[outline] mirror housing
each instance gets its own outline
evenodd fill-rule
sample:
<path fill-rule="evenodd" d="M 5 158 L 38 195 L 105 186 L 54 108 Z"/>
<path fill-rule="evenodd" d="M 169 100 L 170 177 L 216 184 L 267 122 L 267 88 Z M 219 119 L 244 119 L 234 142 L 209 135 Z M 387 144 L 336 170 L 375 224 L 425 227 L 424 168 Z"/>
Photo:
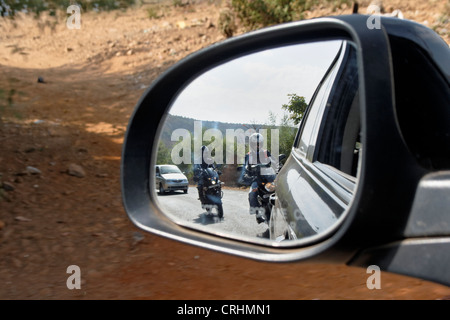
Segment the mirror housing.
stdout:
<path fill-rule="evenodd" d="M 317 19 L 290 23 L 263 29 L 223 41 L 187 57 L 169 69 L 153 83 L 140 100 L 130 120 L 123 147 L 121 176 L 123 203 L 130 220 L 139 228 L 169 238 L 206 248 L 257 260 L 277 262 L 303 260 L 351 264 L 365 267 L 370 264 L 379 264 L 383 270 L 417 276 L 449 285 L 450 281 L 447 271 L 450 267 L 450 226 L 446 227 L 435 239 L 428 239 L 420 244 L 423 249 L 417 251 L 418 256 L 402 255 L 402 264 L 395 259 L 397 253 L 402 253 L 401 248 L 412 248 L 404 239 L 410 211 L 419 184 L 429 171 L 420 166 L 408 149 L 398 125 L 395 104 L 394 80 L 390 42 L 395 38 L 404 38 L 426 51 L 432 48 L 436 50 L 427 53 L 435 65 L 439 66 L 447 80 L 449 75 L 448 46 L 432 31 L 415 23 L 396 19 L 382 18 L 381 29 L 368 29 L 367 23 L 368 16 L 353 15 Z M 213 67 L 230 60 L 254 52 L 286 45 L 334 39 L 349 40 L 356 44 L 361 93 L 360 98 L 363 148 L 355 194 L 342 222 L 327 234 L 296 246 L 280 248 L 249 243 L 204 233 L 180 226 L 169 219 L 156 203 L 156 194 L 149 186 L 154 185 L 152 169 L 155 163 L 161 124 L 165 121 L 171 104 L 179 93 L 197 76 Z M 441 267 L 431 272 L 432 267 L 427 267 L 426 248 L 440 255 Z M 406 266 L 411 263 L 422 266 L 413 272 Z"/>

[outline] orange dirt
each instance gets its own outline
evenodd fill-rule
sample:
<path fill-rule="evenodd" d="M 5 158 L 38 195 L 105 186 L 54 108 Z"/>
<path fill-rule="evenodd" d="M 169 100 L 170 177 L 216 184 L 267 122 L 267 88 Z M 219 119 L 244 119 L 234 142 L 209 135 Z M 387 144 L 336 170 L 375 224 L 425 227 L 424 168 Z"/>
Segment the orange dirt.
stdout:
<path fill-rule="evenodd" d="M 440 299 L 450 296 L 450 288 L 433 283 L 383 272 L 381 290 L 370 290 L 365 286 L 368 275 L 364 269 L 314 264 L 275 264 L 263 263 L 218 253 L 169 240 L 145 233 L 131 224 L 122 206 L 119 179 L 121 145 L 129 117 L 146 87 L 168 67 L 187 54 L 224 39 L 217 25 L 221 2 L 201 1 L 194 5 L 175 7 L 171 5 L 157 8 L 160 18 L 149 19 L 145 7 L 106 13 L 82 13 L 82 27 L 79 31 L 66 29 L 64 18 L 43 17 L 36 19 L 24 16 L 12 21 L 0 20 L 0 87 L 4 92 L 1 102 L 4 106 L 0 128 L 0 179 L 4 184 L 0 196 L 0 299 L 304 299 Z M 446 1 L 394 1 L 385 1 L 386 10 L 401 9 L 407 18 L 432 26 L 442 19 Z M 81 290 L 69 290 L 66 286 L 69 265 L 78 265 L 81 269 Z M 332 13 L 329 8 L 323 6 L 307 14 L 309 18 Z M 71 164 L 80 165 L 84 172 L 82 178 L 69 174 Z M 446 31 L 448 24 L 437 27 L 448 42 Z M 350 7 L 337 10 L 335 14 L 349 13 Z M 37 78 L 42 77 L 45 83 L 38 83 Z M 6 103 L 11 92 L 11 104 Z M 241 27 L 237 33 L 245 32 Z"/>

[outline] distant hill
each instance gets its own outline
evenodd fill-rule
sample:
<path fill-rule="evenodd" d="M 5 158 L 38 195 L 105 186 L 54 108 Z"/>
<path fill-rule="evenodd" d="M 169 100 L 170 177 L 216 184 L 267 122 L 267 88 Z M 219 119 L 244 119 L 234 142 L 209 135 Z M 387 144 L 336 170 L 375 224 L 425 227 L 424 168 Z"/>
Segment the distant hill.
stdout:
<path fill-rule="evenodd" d="M 177 142 L 171 141 L 171 136 L 173 131 L 177 129 L 185 129 L 194 134 L 194 122 L 199 120 L 194 119 L 181 116 L 171 115 L 170 114 L 166 120 L 162 134 L 161 139 L 167 147 L 171 146 Z M 249 129 L 253 129 L 257 130 L 261 129 L 264 125 L 230 123 L 214 121 L 201 121 L 202 127 L 203 130 L 212 129 L 217 129 L 221 131 L 224 136 L 227 129 L 237 130 L 238 129 L 242 129 L 244 132 Z"/>

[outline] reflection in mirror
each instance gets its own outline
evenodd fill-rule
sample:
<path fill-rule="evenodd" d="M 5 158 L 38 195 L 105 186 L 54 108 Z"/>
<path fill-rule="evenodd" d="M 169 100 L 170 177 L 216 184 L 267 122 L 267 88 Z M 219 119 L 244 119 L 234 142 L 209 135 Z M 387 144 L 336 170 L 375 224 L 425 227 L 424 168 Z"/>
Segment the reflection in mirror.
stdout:
<path fill-rule="evenodd" d="M 293 239 L 300 240 L 326 232 L 335 226 L 351 200 L 352 186 L 357 182 L 350 172 L 341 172 L 340 161 L 357 158 L 356 142 L 342 143 L 359 132 L 359 110 L 356 90 L 358 85 L 356 62 L 354 46 L 345 41 L 327 41 L 274 48 L 234 59 L 205 72 L 192 81 L 176 98 L 162 127 L 156 163 L 153 173 L 159 206 L 166 215 L 180 225 L 231 238 L 260 243 L 281 246 Z M 327 141 L 320 142 L 323 134 Z M 346 82 L 353 84 L 340 86 Z"/>

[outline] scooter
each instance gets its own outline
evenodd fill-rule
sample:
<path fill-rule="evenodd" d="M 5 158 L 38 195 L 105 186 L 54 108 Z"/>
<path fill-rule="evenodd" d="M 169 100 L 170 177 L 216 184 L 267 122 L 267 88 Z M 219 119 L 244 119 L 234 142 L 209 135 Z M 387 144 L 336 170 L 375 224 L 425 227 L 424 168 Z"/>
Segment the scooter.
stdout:
<path fill-rule="evenodd" d="M 213 168 L 209 167 L 207 168 L 202 168 L 203 186 L 201 190 L 203 196 L 200 199 L 202 206 L 202 208 L 206 210 L 208 214 L 212 214 L 214 208 L 216 209 L 219 218 L 222 219 L 224 214 L 223 209 L 222 201 L 223 195 L 222 187 L 224 184 L 224 182 L 220 181 L 219 176 L 222 172 L 217 171 Z"/>

